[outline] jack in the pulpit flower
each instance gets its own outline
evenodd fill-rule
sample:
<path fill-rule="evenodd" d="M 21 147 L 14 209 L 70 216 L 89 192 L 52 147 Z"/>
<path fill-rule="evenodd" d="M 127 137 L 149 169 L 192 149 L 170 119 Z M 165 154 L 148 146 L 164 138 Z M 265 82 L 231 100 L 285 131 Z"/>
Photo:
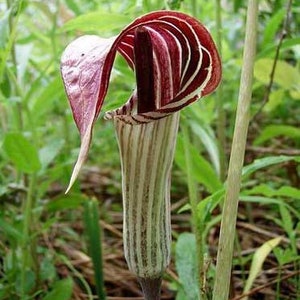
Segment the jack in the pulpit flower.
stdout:
<path fill-rule="evenodd" d="M 93 126 L 101 110 L 108 88 L 113 63 L 117 52 L 126 60 L 136 77 L 136 87 L 131 96 L 123 106 L 105 114 L 106 119 L 113 119 L 121 157 L 124 222 L 123 232 L 125 256 L 130 270 L 137 275 L 142 286 L 146 299 L 159 299 L 159 290 L 162 273 L 169 264 L 171 236 L 170 217 L 170 174 L 174 153 L 179 120 L 179 111 L 196 100 L 214 91 L 221 79 L 221 62 L 214 43 L 207 29 L 194 18 L 182 13 L 173 11 L 156 11 L 137 18 L 118 35 L 108 39 L 90 35 L 80 37 L 68 45 L 61 58 L 61 71 L 66 91 L 81 138 L 81 149 L 70 180 L 69 189 L 74 182 L 87 156 L 92 136 Z"/>

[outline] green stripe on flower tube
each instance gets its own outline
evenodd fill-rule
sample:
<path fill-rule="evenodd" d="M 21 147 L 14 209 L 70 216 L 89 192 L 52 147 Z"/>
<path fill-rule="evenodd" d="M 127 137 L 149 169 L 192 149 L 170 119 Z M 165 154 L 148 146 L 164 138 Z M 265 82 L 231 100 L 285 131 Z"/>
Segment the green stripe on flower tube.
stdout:
<path fill-rule="evenodd" d="M 124 215 L 124 226 L 123 231 L 125 256 L 129 267 L 131 271 L 141 278 L 159 278 L 169 263 L 170 259 L 171 230 L 170 223 L 170 172 L 173 160 L 179 119 L 179 113 L 176 113 L 163 119 L 154 122 L 132 126 L 116 118 L 114 122 L 118 141 L 121 159 Z"/>

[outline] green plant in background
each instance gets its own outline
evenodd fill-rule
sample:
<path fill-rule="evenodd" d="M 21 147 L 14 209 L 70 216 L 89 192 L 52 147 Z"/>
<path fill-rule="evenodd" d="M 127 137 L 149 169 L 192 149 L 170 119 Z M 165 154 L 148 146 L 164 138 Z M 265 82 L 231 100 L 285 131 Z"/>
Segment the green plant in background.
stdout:
<path fill-rule="evenodd" d="M 99 219 L 100 219 L 98 210 L 98 206 L 97 201 L 94 200 L 85 202 L 84 219 L 86 230 L 86 234 L 88 242 L 89 249 L 90 255 L 92 259 L 94 269 L 97 294 L 100 299 L 105 299 L 105 294 L 103 268 L 103 263 L 101 231 L 99 224 Z"/>
<path fill-rule="evenodd" d="M 81 136 L 81 150 L 70 181 L 69 190 L 87 156 L 95 121 L 100 112 L 107 89 L 113 61 L 117 50 L 124 57 L 131 68 L 135 71 L 137 87 L 128 101 L 124 106 L 106 114 L 106 118 L 113 118 L 121 156 L 124 222 L 123 231 L 125 256 L 130 269 L 139 279 L 146 299 L 160 299 L 161 277 L 170 260 L 170 242 L 171 237 L 170 220 L 170 173 L 175 147 L 179 118 L 179 110 L 216 89 L 221 77 L 221 65 L 217 51 L 207 30 L 194 19 L 184 14 L 168 11 L 158 11 L 140 17 L 123 30 L 119 36 L 108 39 L 102 39 L 96 36 L 82 36 L 68 46 L 62 56 L 62 75 L 75 120 Z M 203 269 L 203 250 L 202 241 L 198 244 L 200 270 Z M 202 289 L 204 275 L 200 275 L 201 294 L 205 294 Z M 197 200 L 194 198 L 194 208 Z"/>
<path fill-rule="evenodd" d="M 53 128 L 45 126 L 45 115 L 51 110 L 56 108 L 59 115 L 61 110 L 57 108 L 56 101 L 60 99 L 63 94 L 61 81 L 59 81 L 59 74 L 54 75 L 53 70 L 59 68 L 55 64 L 56 53 L 54 47 L 56 43 L 55 30 L 57 26 L 57 11 L 52 11 L 46 6 L 29 6 L 27 1 L 6 1 L 6 5 L 1 3 L 1 10 L 6 7 L 5 14 L 1 14 L 0 27 L 1 31 L 0 62 L 0 119 L 1 124 L 0 194 L 1 252 L 0 299 L 29 299 L 45 296 L 44 287 L 45 281 L 54 294 L 58 291 L 64 299 L 69 299 L 72 293 L 73 285 L 71 278 L 60 280 L 55 268 L 55 254 L 41 243 L 42 238 L 58 219 L 50 215 L 44 221 L 44 199 L 49 185 L 63 174 L 64 165 L 53 166 L 54 159 L 58 157 L 64 146 L 63 138 L 57 134 L 55 139 L 46 133 L 53 132 Z M 40 27 L 44 34 L 32 31 L 32 20 L 31 15 L 34 11 L 36 23 L 46 18 L 49 22 Z M 60 127 L 63 117 L 56 118 L 56 126 Z M 20 21 L 24 25 L 20 32 Z M 51 299 L 51 294 L 46 299 Z"/>

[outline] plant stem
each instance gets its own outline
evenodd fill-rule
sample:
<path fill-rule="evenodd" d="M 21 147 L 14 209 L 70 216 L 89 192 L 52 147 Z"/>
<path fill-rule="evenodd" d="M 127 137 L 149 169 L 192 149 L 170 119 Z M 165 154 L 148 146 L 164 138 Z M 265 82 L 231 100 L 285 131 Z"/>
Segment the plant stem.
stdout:
<path fill-rule="evenodd" d="M 26 299 L 26 273 L 32 264 L 32 260 L 36 258 L 36 255 L 32 255 L 31 250 L 32 241 L 31 240 L 32 223 L 33 221 L 32 212 L 34 208 L 35 204 L 35 199 L 34 192 L 36 184 L 36 175 L 32 174 L 29 178 L 30 181 L 28 189 L 27 196 L 24 203 L 24 207 L 23 212 L 24 210 L 23 231 L 23 236 L 21 248 L 22 252 L 22 266 L 20 271 L 21 273 L 21 299 Z M 36 268 L 37 264 L 36 262 L 35 266 Z"/>
<path fill-rule="evenodd" d="M 23 1 L 24 0 L 20 0 L 17 5 L 17 8 L 13 16 L 11 12 L 10 11 L 9 22 L 9 35 L 8 40 L 5 45 L 3 50 L 2 55 L 0 62 L 0 82 L 2 82 L 4 72 L 9 54 L 11 53 L 13 62 L 15 62 L 14 63 L 16 67 L 16 59 L 14 45 L 15 39 L 17 32 L 17 25 L 20 14 Z M 7 0 L 6 3 L 7 9 L 11 9 L 13 5 L 13 1 Z"/>
<path fill-rule="evenodd" d="M 191 11 L 192 15 L 196 18 L 198 17 L 197 1 L 195 0 L 191 0 Z"/>
<path fill-rule="evenodd" d="M 223 87 L 221 83 L 216 92 L 216 101 L 218 118 L 217 127 L 218 146 L 219 150 L 220 175 L 222 183 L 225 179 L 225 174 L 226 164 L 225 160 L 226 138 L 226 117 L 224 109 L 223 101 Z M 216 42 L 219 54 L 222 59 L 222 25 L 221 4 L 221 0 L 216 0 Z"/>
<path fill-rule="evenodd" d="M 282 271 L 282 267 L 280 263 L 277 275 L 276 291 L 276 300 L 279 300 L 280 291 L 281 279 Z"/>
<path fill-rule="evenodd" d="M 8 58 L 9 54 L 11 54 L 11 58 L 15 71 L 10 73 L 11 78 L 14 83 L 15 91 L 16 96 L 22 96 L 21 90 L 19 86 L 18 73 L 18 67 L 15 48 L 15 40 L 17 33 L 17 27 L 22 5 L 22 1 L 19 1 L 16 12 L 13 13 L 14 5 L 13 1 L 7 0 L 6 2 L 7 6 L 7 10 L 11 10 L 9 17 L 9 37 L 4 49 L 2 58 L 0 61 L 0 82 L 2 81 L 6 64 L 5 64 Z M 16 105 L 16 111 L 17 129 L 21 131 L 23 128 L 23 120 L 22 107 L 22 103 L 18 102 Z M 8 74 L 9 72 L 9 68 L 7 68 Z"/>
<path fill-rule="evenodd" d="M 68 258 L 63 255 L 58 255 L 59 260 L 61 260 L 71 271 L 74 276 L 78 281 L 81 286 L 85 289 L 86 294 L 86 299 L 90 300 L 94 300 L 95 299 L 93 295 L 93 293 L 89 284 L 84 277 L 81 272 L 80 273 Z M 101 300 L 103 299 L 98 299 Z M 23 300 L 22 298 L 21 300 Z"/>
<path fill-rule="evenodd" d="M 244 48 L 243 61 L 237 111 L 228 173 L 227 186 L 223 208 L 219 242 L 213 300 L 228 300 L 232 264 L 234 237 L 235 239 L 235 231 L 242 170 L 249 123 L 251 97 L 252 93 L 252 88 L 253 72 L 256 48 L 257 15 L 258 15 L 258 0 L 249 0 L 248 3 L 245 44 Z"/>
<path fill-rule="evenodd" d="M 204 271 L 204 259 L 203 238 L 203 234 L 204 228 L 202 219 L 198 216 L 197 209 L 198 202 L 197 191 L 197 186 L 192 176 L 192 160 L 189 151 L 188 145 L 190 144 L 189 137 L 189 133 L 188 128 L 186 122 L 182 122 L 181 128 L 182 130 L 184 142 L 184 150 L 186 166 L 187 178 L 189 197 L 192 213 L 192 225 L 196 240 L 196 253 L 197 267 L 198 271 L 197 274 L 199 278 L 199 291 L 202 299 L 206 299 L 205 290 L 205 281 L 206 283 L 205 277 L 206 275 Z"/>

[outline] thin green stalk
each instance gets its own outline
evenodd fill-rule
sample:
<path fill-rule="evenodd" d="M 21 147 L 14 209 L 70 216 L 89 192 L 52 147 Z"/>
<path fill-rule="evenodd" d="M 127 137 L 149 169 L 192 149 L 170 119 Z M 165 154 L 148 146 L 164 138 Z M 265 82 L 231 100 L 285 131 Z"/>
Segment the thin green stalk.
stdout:
<path fill-rule="evenodd" d="M 9 22 L 9 30 L 10 32 L 7 43 L 6 43 L 4 51 L 2 52 L 2 56 L 0 62 L 0 82 L 2 82 L 3 78 L 3 76 L 9 54 L 11 53 L 14 64 L 16 65 L 16 59 L 14 45 L 15 40 L 17 32 L 17 25 L 21 10 L 22 5 L 24 0 L 20 0 L 17 4 L 16 9 L 16 13 L 15 11 L 13 15 L 10 11 Z M 6 1 L 7 9 L 13 9 L 13 1 L 8 0 Z"/>
<path fill-rule="evenodd" d="M 24 207 L 23 212 L 24 210 L 23 229 L 23 237 L 21 246 L 22 256 L 21 262 L 22 266 L 20 272 L 21 272 L 20 276 L 21 280 L 21 299 L 26 299 L 26 293 L 27 295 L 26 286 L 26 274 L 32 264 L 37 256 L 32 253 L 31 243 L 32 223 L 33 218 L 32 215 L 33 208 L 35 207 L 35 197 L 34 193 L 36 185 L 36 175 L 32 174 L 29 178 L 29 182 L 30 181 L 27 193 L 27 196 L 24 203 Z M 36 266 L 39 264 L 35 263 L 33 264 Z"/>
<path fill-rule="evenodd" d="M 300 287 L 299 289 L 300 285 L 300 261 L 299 263 L 298 261 L 296 270 L 298 271 L 298 275 L 296 279 L 296 283 L 298 288 L 297 291 L 296 296 L 298 300 L 300 297 Z"/>
<path fill-rule="evenodd" d="M 241 78 L 237 111 L 231 154 L 230 158 L 227 182 L 227 186 L 222 215 L 217 261 L 215 282 L 214 287 L 213 300 L 228 300 L 230 283 L 235 232 L 237 213 L 242 171 L 249 123 L 252 88 L 253 72 L 256 48 L 256 37 L 258 9 L 258 0 L 249 0 L 248 4 L 246 28 L 246 34 L 244 47 L 243 64 Z"/>
<path fill-rule="evenodd" d="M 52 21 L 51 36 L 50 34 L 52 50 L 53 57 L 53 61 L 56 62 L 57 62 L 57 58 L 59 57 L 58 52 L 57 42 L 56 35 L 56 31 L 58 27 L 57 22 L 57 21 L 59 14 L 58 12 L 59 11 L 55 11 L 52 16 L 53 16 Z M 56 0 L 55 7 L 58 9 L 60 5 L 59 0 Z"/>
<path fill-rule="evenodd" d="M 191 0 L 191 12 L 193 16 L 197 18 L 198 16 L 197 1 L 195 0 Z"/>
<path fill-rule="evenodd" d="M 78 283 L 78 280 L 80 284 L 85 290 L 87 299 L 90 300 L 94 300 L 93 294 L 89 284 L 84 277 L 81 272 L 78 271 L 74 266 L 66 257 L 62 255 L 58 255 L 59 259 L 70 269 L 72 273 L 77 280 Z M 102 300 L 101 298 L 100 300 Z"/>
<path fill-rule="evenodd" d="M 281 264 L 280 264 L 277 275 L 276 291 L 276 300 L 279 300 L 280 294 L 281 277 L 282 273 L 282 268 Z"/>
<path fill-rule="evenodd" d="M 18 68 L 16 56 L 15 45 L 15 40 L 17 32 L 17 26 L 21 10 L 22 0 L 17 4 L 16 8 L 14 7 L 14 3 L 8 0 L 6 2 L 7 6 L 7 10 L 11 10 L 9 16 L 9 37 L 5 48 L 3 52 L 2 51 L 2 56 L 0 60 L 0 82 L 2 81 L 6 64 L 9 54 L 11 54 L 11 59 L 14 66 L 15 71 L 8 74 L 11 80 L 14 84 L 15 91 L 15 95 L 20 96 L 22 95 L 21 90 L 18 83 Z M 16 105 L 16 111 L 17 129 L 22 131 L 23 127 L 23 122 L 22 105 L 19 101 Z M 16 9 L 16 12 L 11 11 L 14 9 Z M 10 68 L 7 68 L 8 73 Z"/>
<path fill-rule="evenodd" d="M 225 158 L 226 140 L 226 117 L 224 109 L 223 92 L 223 87 L 221 83 L 216 92 L 216 101 L 218 118 L 217 119 L 217 130 L 218 144 L 219 152 L 220 174 L 220 178 L 222 182 L 225 180 L 225 176 L 226 162 Z M 216 16 L 215 14 L 216 20 L 216 43 L 219 53 L 219 54 L 222 59 L 222 15 L 221 2 L 220 0 L 216 0 Z"/>
<path fill-rule="evenodd" d="M 254 224 L 254 220 L 252 212 L 253 210 L 252 211 L 252 207 L 251 203 L 247 202 L 245 203 L 246 215 L 249 221 L 249 223 Z"/>
<path fill-rule="evenodd" d="M 201 219 L 198 215 L 197 210 L 198 201 L 197 190 L 197 185 L 193 178 L 192 173 L 192 159 L 189 152 L 189 146 L 190 142 L 189 137 L 189 133 L 187 125 L 184 121 L 181 127 L 183 135 L 184 143 L 184 150 L 186 166 L 187 178 L 189 197 L 192 213 L 192 225 L 196 240 L 196 246 L 197 256 L 196 254 L 198 274 L 199 280 L 199 291 L 202 299 L 207 299 L 205 291 L 206 290 L 205 285 L 206 280 L 205 279 L 206 275 L 204 269 L 204 250 L 203 239 L 204 225 Z"/>
<path fill-rule="evenodd" d="M 87 236 L 89 252 L 92 259 L 93 266 L 94 270 L 94 276 L 98 298 L 101 300 L 105 300 L 106 298 L 104 284 L 103 266 L 102 257 L 102 253 L 101 232 L 99 222 L 100 221 L 97 201 L 92 200 L 85 203 L 84 210 L 84 219 L 86 230 L 86 236 Z"/>
<path fill-rule="evenodd" d="M 238 259 L 238 263 L 241 269 L 241 276 L 242 282 L 246 282 L 247 278 L 246 279 L 246 274 L 243 260 L 242 251 L 242 247 L 240 243 L 238 233 L 236 233 L 235 236 L 235 246 L 237 250 L 236 251 L 238 256 L 237 261 Z"/>

